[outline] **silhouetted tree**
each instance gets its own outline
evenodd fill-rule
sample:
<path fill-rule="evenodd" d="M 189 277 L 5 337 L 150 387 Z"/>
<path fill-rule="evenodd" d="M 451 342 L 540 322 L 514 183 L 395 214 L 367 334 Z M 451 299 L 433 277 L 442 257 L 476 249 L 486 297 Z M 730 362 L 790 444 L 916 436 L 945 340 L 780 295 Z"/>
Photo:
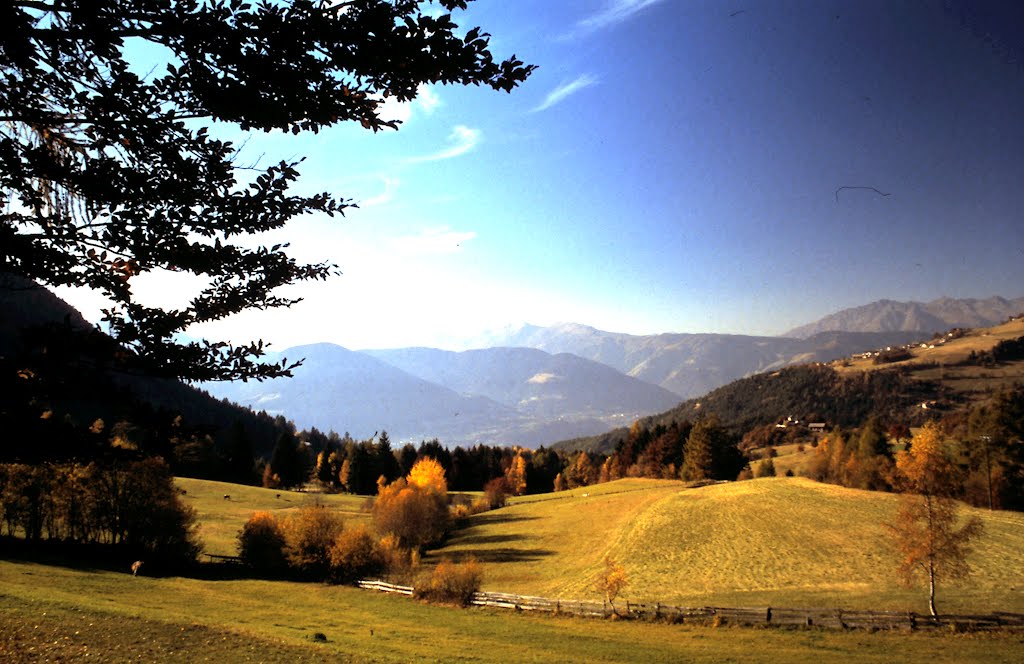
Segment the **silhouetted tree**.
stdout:
<path fill-rule="evenodd" d="M 534 69 L 514 58 L 495 63 L 484 32 L 457 28 L 448 11 L 466 7 L 467 0 L 439 0 L 444 13 L 420 2 L 286 0 L 272 3 L 120 0 L 11 0 L 0 5 L 0 22 L 6 29 L 0 56 L 0 128 L 2 188 L 9 201 L 0 221 L 0 270 L 53 285 L 88 286 L 115 301 L 105 320 L 118 344 L 135 352 L 123 359 L 160 374 L 205 380 L 286 375 L 293 362 L 259 364 L 263 344 L 237 345 L 181 340 L 180 331 L 250 308 L 284 307 L 296 302 L 275 289 L 297 281 L 324 279 L 335 270 L 331 264 L 300 264 L 284 252 L 287 245 L 257 246 L 237 238 L 280 228 L 291 219 L 313 212 L 339 214 L 352 204 L 325 193 L 298 195 L 290 192 L 299 159 L 266 167 L 240 187 L 236 147 L 209 134 L 211 123 L 232 125 L 244 131 L 315 132 L 350 119 L 373 131 L 397 127 L 398 122 L 380 117 L 385 98 L 409 101 L 425 83 L 483 84 L 510 92 Z M 192 273 L 208 279 L 208 285 L 181 309 L 151 308 L 137 301 L 130 286 L 134 276 L 167 271 Z M 140 77 L 128 61 L 127 44 L 145 42 L 152 57 L 165 57 L 148 76 Z"/>

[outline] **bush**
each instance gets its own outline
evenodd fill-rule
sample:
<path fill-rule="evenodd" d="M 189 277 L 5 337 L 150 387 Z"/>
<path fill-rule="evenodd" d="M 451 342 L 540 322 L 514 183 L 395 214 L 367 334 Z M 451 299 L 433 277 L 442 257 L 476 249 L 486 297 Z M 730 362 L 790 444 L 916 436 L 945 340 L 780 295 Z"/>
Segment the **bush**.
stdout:
<path fill-rule="evenodd" d="M 453 521 L 458 522 L 464 521 L 467 518 L 472 514 L 470 506 L 463 504 L 452 505 L 450 509 L 450 513 Z"/>
<path fill-rule="evenodd" d="M 776 477 L 776 469 L 772 458 L 767 458 L 759 464 L 756 474 L 757 478 L 766 477 Z"/>
<path fill-rule="evenodd" d="M 378 496 L 372 507 L 373 521 L 377 531 L 383 535 L 391 534 L 396 537 L 401 548 L 420 549 L 441 540 L 447 531 L 450 519 L 446 495 L 438 492 L 428 485 L 417 485 L 402 479 L 380 488 Z"/>
<path fill-rule="evenodd" d="M 469 508 L 470 515 L 474 515 L 489 511 L 491 508 L 490 502 L 485 496 L 481 496 L 472 502 Z"/>
<path fill-rule="evenodd" d="M 508 489 L 507 483 L 504 477 L 499 477 L 491 480 L 484 486 L 484 496 L 491 510 L 506 506 L 507 501 Z"/>
<path fill-rule="evenodd" d="M 343 530 L 343 520 L 328 510 L 324 505 L 317 503 L 301 507 L 298 513 L 288 518 L 285 523 L 284 531 L 286 543 L 285 552 L 288 562 L 296 571 L 319 578 L 326 578 L 330 570 L 330 550 L 338 536 Z"/>
<path fill-rule="evenodd" d="M 448 560 L 442 560 L 435 568 L 427 580 L 414 589 L 414 596 L 434 602 L 451 603 L 466 607 L 471 601 L 474 594 L 479 591 L 482 581 L 482 568 L 475 558 L 471 558 L 462 563 L 456 564 Z"/>
<path fill-rule="evenodd" d="M 361 525 L 344 530 L 338 534 L 329 552 L 332 579 L 348 582 L 379 575 L 385 569 L 385 557 L 380 544 L 366 527 Z"/>
<path fill-rule="evenodd" d="M 411 580 L 415 571 L 418 567 L 420 558 L 418 552 L 402 547 L 397 536 L 388 534 L 379 541 L 379 546 L 383 561 L 384 568 L 390 580 L 407 582 Z"/>
<path fill-rule="evenodd" d="M 285 550 L 286 543 L 285 534 L 281 526 L 271 512 L 259 511 L 253 513 L 238 534 L 238 551 L 243 563 L 258 571 L 271 573 L 283 571 L 287 566 Z"/>

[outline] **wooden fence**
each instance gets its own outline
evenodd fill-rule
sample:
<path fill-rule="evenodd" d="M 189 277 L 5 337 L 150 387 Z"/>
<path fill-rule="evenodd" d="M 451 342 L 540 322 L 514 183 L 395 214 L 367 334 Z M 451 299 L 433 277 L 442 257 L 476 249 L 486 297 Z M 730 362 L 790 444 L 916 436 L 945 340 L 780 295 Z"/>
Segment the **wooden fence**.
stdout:
<path fill-rule="evenodd" d="M 982 615 L 942 615 L 938 620 L 911 612 L 861 611 L 839 609 L 766 607 L 762 608 L 686 607 L 657 603 L 639 603 L 622 600 L 612 605 L 606 602 L 558 599 L 493 592 L 477 592 L 471 601 L 471 605 L 526 611 L 535 611 L 584 617 L 606 618 L 616 614 L 625 618 L 656 620 L 685 624 L 811 626 L 838 629 L 910 630 L 942 628 L 968 631 L 1001 629 L 1024 630 L 1024 614 L 998 612 Z M 412 596 L 414 588 L 373 580 L 358 581 L 360 588 Z"/>

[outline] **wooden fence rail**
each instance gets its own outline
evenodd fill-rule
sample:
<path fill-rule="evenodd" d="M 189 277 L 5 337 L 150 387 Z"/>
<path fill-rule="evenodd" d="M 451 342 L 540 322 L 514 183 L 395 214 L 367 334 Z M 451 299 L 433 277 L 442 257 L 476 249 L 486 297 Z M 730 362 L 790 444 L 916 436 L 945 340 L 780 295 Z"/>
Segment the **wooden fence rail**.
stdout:
<path fill-rule="evenodd" d="M 942 615 L 939 620 L 912 612 L 873 611 L 814 608 L 778 608 L 682 607 L 668 604 L 621 601 L 612 605 L 606 602 L 558 599 L 493 592 L 477 592 L 470 603 L 476 606 L 604 618 L 614 615 L 638 619 L 651 619 L 690 624 L 713 624 L 811 626 L 839 629 L 903 630 L 950 628 L 965 630 L 986 630 L 1001 629 L 1024 630 L 1024 614 L 1000 612 L 982 615 Z M 358 581 L 360 588 L 412 596 L 414 588 L 373 580 Z"/>

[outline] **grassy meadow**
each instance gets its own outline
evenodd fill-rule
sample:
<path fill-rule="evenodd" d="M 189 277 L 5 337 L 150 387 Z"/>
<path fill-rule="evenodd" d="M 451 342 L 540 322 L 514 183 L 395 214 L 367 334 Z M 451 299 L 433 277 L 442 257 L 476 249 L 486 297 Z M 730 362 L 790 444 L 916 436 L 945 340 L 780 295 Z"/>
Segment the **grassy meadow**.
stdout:
<path fill-rule="evenodd" d="M 626 599 L 659 601 L 690 606 L 801 606 L 928 611 L 924 589 L 905 589 L 894 578 L 895 552 L 883 525 L 893 517 L 898 498 L 894 495 L 843 488 L 800 478 L 769 478 L 686 490 L 680 482 L 630 479 L 541 497 L 525 497 L 498 511 L 479 515 L 430 558 L 475 556 L 485 565 L 485 589 L 564 598 L 596 598 L 591 581 L 607 555 L 621 562 L 630 578 Z M 984 612 L 998 610 L 1024 612 L 1024 514 L 963 508 L 983 519 L 986 531 L 970 559 L 974 572 L 970 579 L 957 585 L 940 585 L 937 602 L 941 611 Z"/>
<path fill-rule="evenodd" d="M 199 534 L 204 544 L 204 553 L 231 556 L 237 555 L 237 534 L 252 513 L 256 511 L 269 511 L 280 520 L 306 503 L 320 502 L 344 517 L 346 523 L 369 522 L 369 512 L 363 509 L 367 502 L 366 497 L 343 494 L 322 494 L 260 488 L 214 481 L 185 478 L 176 478 L 176 485 L 185 492 L 183 497 L 198 513 L 200 527 Z"/>
<path fill-rule="evenodd" d="M 137 578 L 125 573 L 71 569 L 28 562 L 0 562 L 0 661 L 15 663 L 43 661 L 190 662 L 413 662 L 775 662 L 922 663 L 969 662 L 1015 663 L 1024 658 L 1024 634 L 898 633 L 804 629 L 719 628 L 529 615 L 501 611 L 430 606 L 410 599 L 337 586 L 248 580 L 214 581 L 180 578 Z M 315 633 L 322 633 L 327 641 L 313 641 Z"/>
<path fill-rule="evenodd" d="M 406 598 L 323 584 L 244 579 L 152 578 L 120 572 L 0 560 L 0 662 L 89 661 L 438 662 L 747 662 L 1024 662 L 1024 634 L 912 633 L 684 626 L 642 621 L 616 621 L 433 606 Z M 476 516 L 429 560 L 473 554 L 485 564 L 485 589 L 573 598 L 595 598 L 590 581 L 606 554 L 622 561 L 632 581 L 624 597 L 693 605 L 772 606 L 832 606 L 924 610 L 924 592 L 902 590 L 891 580 L 892 553 L 879 523 L 890 517 L 896 497 L 817 484 L 803 479 L 776 478 L 687 489 L 680 482 L 631 479 L 555 494 L 515 498 L 508 507 Z M 234 534 L 252 511 L 264 509 L 284 514 L 316 499 L 343 514 L 349 522 L 366 519 L 365 498 L 294 493 L 180 478 L 179 485 L 199 513 L 208 553 L 234 554 Z M 940 610 L 1024 610 L 1020 553 L 1024 544 L 1024 514 L 978 511 L 989 529 L 974 558 L 975 576 L 966 586 L 940 588 Z"/>

